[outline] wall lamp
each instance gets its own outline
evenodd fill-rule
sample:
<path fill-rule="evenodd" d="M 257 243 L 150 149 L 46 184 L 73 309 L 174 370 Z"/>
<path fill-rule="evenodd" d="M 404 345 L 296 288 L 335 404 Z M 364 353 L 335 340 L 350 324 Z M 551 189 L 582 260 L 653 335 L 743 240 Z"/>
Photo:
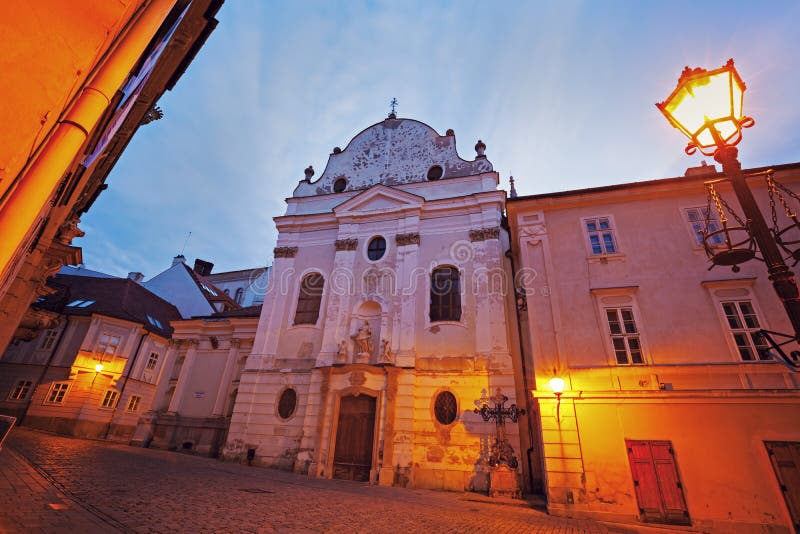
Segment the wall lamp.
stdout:
<path fill-rule="evenodd" d="M 557 399 L 557 408 L 556 412 L 557 416 L 557 420 L 560 424 L 560 401 L 565 385 L 565 380 L 559 377 L 554 377 L 549 380 L 549 385 L 551 389 L 555 395 Z"/>

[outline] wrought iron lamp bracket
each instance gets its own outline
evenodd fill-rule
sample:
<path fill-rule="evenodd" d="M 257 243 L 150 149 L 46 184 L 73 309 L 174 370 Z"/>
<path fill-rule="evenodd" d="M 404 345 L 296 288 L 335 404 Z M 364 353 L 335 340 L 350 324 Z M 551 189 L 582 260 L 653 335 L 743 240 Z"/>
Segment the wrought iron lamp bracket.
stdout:
<path fill-rule="evenodd" d="M 757 335 L 767 343 L 770 348 L 765 350 L 759 350 L 759 354 L 765 355 L 787 367 L 791 372 L 800 373 L 800 350 L 797 349 L 790 351 L 788 355 L 783 347 L 792 343 L 798 344 L 798 337 L 778 332 L 761 329 Z"/>

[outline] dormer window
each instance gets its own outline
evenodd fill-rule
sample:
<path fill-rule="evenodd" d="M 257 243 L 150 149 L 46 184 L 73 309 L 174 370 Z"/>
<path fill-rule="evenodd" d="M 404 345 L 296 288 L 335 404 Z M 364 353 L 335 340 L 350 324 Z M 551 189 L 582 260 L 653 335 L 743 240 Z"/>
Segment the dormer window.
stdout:
<path fill-rule="evenodd" d="M 431 181 L 439 180 L 443 176 L 444 172 L 443 168 L 439 165 L 434 165 L 428 170 L 427 177 L 428 180 Z"/>
<path fill-rule="evenodd" d="M 344 191 L 347 185 L 347 180 L 343 178 L 339 178 L 334 182 L 333 187 L 333 191 L 336 193 L 340 193 Z"/>

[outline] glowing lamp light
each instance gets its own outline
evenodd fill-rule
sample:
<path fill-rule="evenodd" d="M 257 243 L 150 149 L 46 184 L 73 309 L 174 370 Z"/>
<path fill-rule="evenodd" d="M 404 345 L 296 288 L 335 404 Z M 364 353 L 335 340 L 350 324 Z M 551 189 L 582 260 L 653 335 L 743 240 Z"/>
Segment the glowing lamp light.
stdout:
<path fill-rule="evenodd" d="M 723 67 L 710 71 L 700 68 L 691 69 L 686 67 L 680 77 L 677 86 L 665 101 L 656 105 L 674 127 L 678 128 L 690 140 L 685 152 L 690 155 L 699 149 L 703 154 L 711 156 L 720 148 L 727 146 L 735 146 L 742 138 L 742 128 L 752 127 L 755 120 L 743 114 L 743 94 L 746 87 L 734 66 L 732 58 Z"/>
<path fill-rule="evenodd" d="M 559 377 L 554 377 L 549 380 L 549 385 L 552 391 L 558 396 L 559 396 L 563 393 L 565 385 L 565 381 Z"/>
<path fill-rule="evenodd" d="M 102 371 L 104 367 L 103 364 L 99 363 L 95 365 L 95 371 L 98 373 Z"/>

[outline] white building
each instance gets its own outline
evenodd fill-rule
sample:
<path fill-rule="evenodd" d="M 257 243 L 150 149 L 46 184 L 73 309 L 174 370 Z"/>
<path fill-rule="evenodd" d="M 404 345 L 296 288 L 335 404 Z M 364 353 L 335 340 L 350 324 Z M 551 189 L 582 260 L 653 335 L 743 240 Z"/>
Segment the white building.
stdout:
<path fill-rule="evenodd" d="M 206 275 L 206 279 L 210 281 L 224 293 L 232 298 L 236 304 L 245 307 L 261 305 L 264 301 L 270 273 L 270 266 L 233 271 L 216 273 Z"/>
<path fill-rule="evenodd" d="M 275 219 L 279 233 L 272 272 L 253 347 L 243 371 L 223 457 L 293 470 L 313 476 L 368 480 L 382 484 L 462 490 L 487 488 L 486 468 L 495 427 L 472 411 L 499 389 L 515 403 L 518 372 L 513 300 L 506 297 L 508 236 L 501 226 L 505 194 L 479 140 L 473 162 L 459 158 L 452 130 L 442 137 L 422 122 L 391 116 L 356 135 L 344 150 L 335 147 L 322 176 L 314 182 L 311 167 L 288 201 L 286 214 Z M 506 428 L 518 457 L 524 462 L 529 443 L 521 444 L 517 424 Z"/>

